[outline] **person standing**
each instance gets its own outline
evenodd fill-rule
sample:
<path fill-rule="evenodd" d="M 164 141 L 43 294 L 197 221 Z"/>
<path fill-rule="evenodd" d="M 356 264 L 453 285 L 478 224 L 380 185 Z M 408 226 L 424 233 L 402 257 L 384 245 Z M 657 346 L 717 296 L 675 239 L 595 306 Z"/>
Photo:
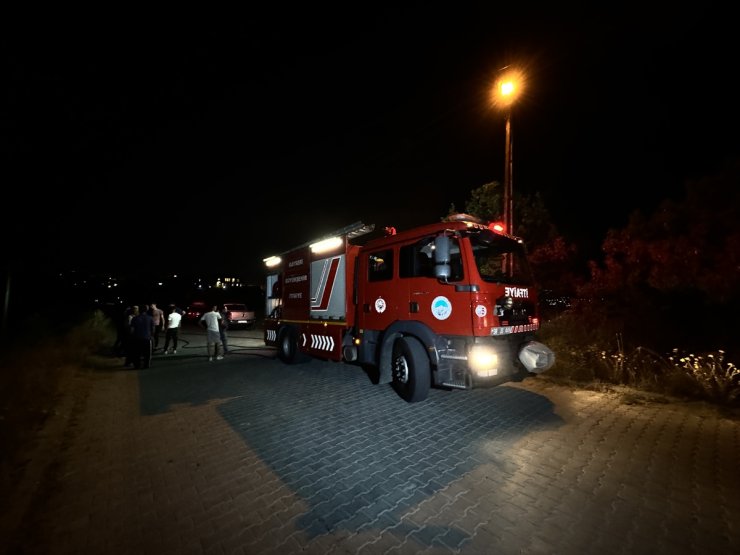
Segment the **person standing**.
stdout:
<path fill-rule="evenodd" d="M 218 306 L 214 305 L 210 311 L 203 314 L 200 319 L 200 325 L 206 329 L 207 337 L 207 350 L 209 361 L 213 361 L 214 355 L 218 361 L 224 358 L 219 351 L 219 347 L 221 344 L 221 338 L 219 326 L 220 321 L 222 318 L 218 310 Z"/>
<path fill-rule="evenodd" d="M 133 367 L 136 356 L 135 350 L 136 346 L 132 332 L 132 322 L 135 317 L 139 315 L 139 305 L 133 305 L 127 312 L 125 319 L 126 336 L 124 342 L 124 348 L 125 358 L 124 367 Z"/>
<path fill-rule="evenodd" d="M 228 327 L 228 314 L 225 306 L 222 306 L 222 310 L 220 311 L 221 319 L 219 322 L 219 329 L 222 346 L 224 355 L 229 352 L 228 347 L 228 337 L 227 333 Z"/>
<path fill-rule="evenodd" d="M 169 313 L 167 317 L 167 326 L 165 334 L 165 341 L 163 350 L 164 354 L 168 354 L 170 342 L 172 342 L 173 354 L 177 353 L 179 330 L 181 322 L 182 316 L 175 305 L 171 305 L 169 308 Z"/>
<path fill-rule="evenodd" d="M 113 348 L 114 356 L 119 357 L 125 356 L 126 352 L 126 344 L 130 331 L 130 314 L 133 309 L 129 306 L 121 313 L 119 318 L 116 318 L 116 324 L 117 336 Z"/>
<path fill-rule="evenodd" d="M 150 367 L 152 354 L 152 340 L 154 332 L 154 324 L 152 316 L 148 313 L 145 306 L 140 306 L 138 315 L 134 316 L 131 321 L 131 335 L 133 351 L 133 364 L 136 369 L 142 368 L 146 369 Z"/>
<path fill-rule="evenodd" d="M 162 309 L 158 308 L 156 303 L 152 303 L 150 306 L 150 313 L 153 319 L 154 324 L 153 345 L 153 350 L 157 350 L 159 342 L 159 337 L 161 332 L 164 328 L 165 322 L 165 318 L 164 313 Z"/>

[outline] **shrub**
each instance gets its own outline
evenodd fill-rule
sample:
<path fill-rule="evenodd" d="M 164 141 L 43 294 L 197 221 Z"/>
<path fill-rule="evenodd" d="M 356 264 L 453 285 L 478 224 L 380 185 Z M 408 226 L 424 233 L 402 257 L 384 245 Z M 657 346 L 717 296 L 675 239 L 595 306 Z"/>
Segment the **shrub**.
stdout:
<path fill-rule="evenodd" d="M 566 311 L 544 323 L 540 331 L 540 339 L 556 352 L 556 364 L 546 373 L 550 378 L 583 383 L 595 381 L 627 386 L 643 390 L 677 397 L 708 401 L 719 405 L 732 406 L 740 405 L 740 371 L 734 363 L 725 360 L 725 350 L 708 351 L 698 354 L 689 354 L 680 348 L 674 348 L 671 353 L 662 355 L 652 348 L 640 345 L 634 346 L 625 341 L 621 331 L 615 328 L 613 324 L 604 322 L 603 316 L 591 314 L 587 311 Z"/>

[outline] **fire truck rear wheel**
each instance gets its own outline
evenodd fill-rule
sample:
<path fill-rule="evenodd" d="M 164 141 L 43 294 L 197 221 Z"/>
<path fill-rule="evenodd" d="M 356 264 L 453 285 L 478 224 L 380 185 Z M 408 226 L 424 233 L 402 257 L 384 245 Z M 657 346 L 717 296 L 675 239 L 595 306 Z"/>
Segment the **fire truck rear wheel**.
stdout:
<path fill-rule="evenodd" d="M 293 327 L 285 327 L 280 332 L 278 340 L 278 356 L 285 364 L 294 364 L 300 360 L 298 344 L 298 333 Z"/>
<path fill-rule="evenodd" d="M 417 339 L 410 337 L 404 337 L 395 341 L 393 348 L 392 367 L 392 386 L 399 396 L 408 402 L 419 402 L 427 398 L 430 387 L 431 376 L 430 371 L 430 362 L 425 349 Z"/>

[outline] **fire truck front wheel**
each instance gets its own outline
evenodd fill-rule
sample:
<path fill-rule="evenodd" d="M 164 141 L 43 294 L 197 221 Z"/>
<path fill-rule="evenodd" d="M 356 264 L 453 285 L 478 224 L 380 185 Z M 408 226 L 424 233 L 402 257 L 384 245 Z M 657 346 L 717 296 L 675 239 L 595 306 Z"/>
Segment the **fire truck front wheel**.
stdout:
<path fill-rule="evenodd" d="M 423 346 L 417 339 L 410 337 L 404 337 L 396 340 L 393 346 L 392 369 L 392 386 L 399 396 L 408 402 L 419 402 L 427 398 L 430 387 L 431 376 L 430 371 L 430 361 Z"/>

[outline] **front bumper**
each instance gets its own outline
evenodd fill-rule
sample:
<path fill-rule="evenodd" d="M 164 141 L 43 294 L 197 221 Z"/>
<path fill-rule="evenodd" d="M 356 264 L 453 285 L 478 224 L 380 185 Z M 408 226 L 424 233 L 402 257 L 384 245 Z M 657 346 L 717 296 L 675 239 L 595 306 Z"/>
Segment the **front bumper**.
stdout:
<path fill-rule="evenodd" d="M 545 345 L 529 338 L 508 336 L 504 338 L 490 338 L 476 339 L 474 343 L 460 342 L 460 338 L 448 342 L 449 348 L 440 353 L 440 358 L 435 381 L 443 386 L 465 389 L 469 389 L 477 385 L 496 385 L 510 381 L 520 381 L 531 373 L 541 373 L 552 367 L 555 361 L 555 353 Z"/>

